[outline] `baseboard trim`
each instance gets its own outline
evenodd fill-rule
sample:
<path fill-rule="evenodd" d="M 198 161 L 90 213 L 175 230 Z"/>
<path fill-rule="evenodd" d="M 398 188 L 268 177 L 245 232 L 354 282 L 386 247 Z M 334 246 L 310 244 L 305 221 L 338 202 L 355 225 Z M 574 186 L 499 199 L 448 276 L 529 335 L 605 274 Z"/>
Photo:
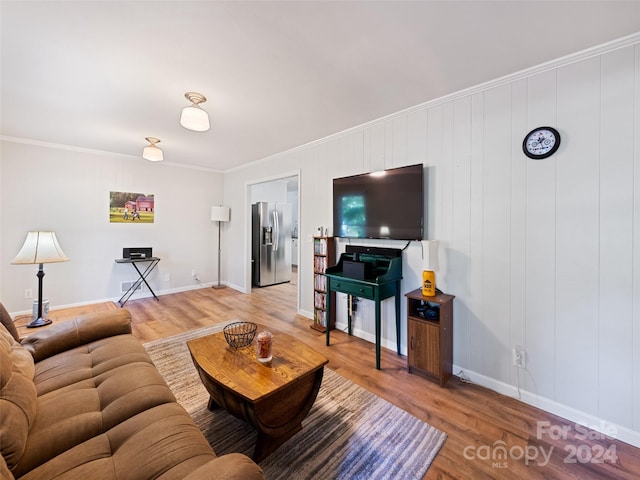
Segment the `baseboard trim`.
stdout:
<path fill-rule="evenodd" d="M 578 425 L 588 428 L 636 447 L 640 448 L 640 433 L 629 428 L 611 422 L 605 419 L 581 411 L 553 400 L 516 387 L 454 364 L 453 369 L 454 376 L 463 372 L 466 378 L 473 383 L 507 396 L 515 398 L 527 404 L 571 421 Z"/>
<path fill-rule="evenodd" d="M 357 328 L 352 325 L 352 335 L 358 337 L 375 344 L 375 334 Z M 397 350 L 397 346 L 395 340 L 390 341 L 382 337 L 381 342 L 381 346 L 394 352 L 398 351 Z M 348 328 L 348 324 L 345 322 L 336 322 L 336 329 L 346 332 Z M 407 356 L 406 346 L 401 343 L 401 348 L 400 355 Z"/>
<path fill-rule="evenodd" d="M 121 296 L 109 297 L 101 299 L 94 299 L 88 301 L 52 306 L 49 311 L 53 311 L 89 305 L 106 302 L 112 302 L 117 305 Z M 208 282 L 195 285 L 155 291 L 157 297 L 165 295 L 206 288 L 210 288 L 217 284 L 217 282 Z M 154 297 L 145 287 L 143 290 L 132 295 L 127 301 Z M 30 309 L 22 311 L 9 312 L 12 317 L 33 313 Z M 221 282 L 223 284 L 228 287 L 241 292 L 244 293 L 241 289 L 232 284 Z"/>

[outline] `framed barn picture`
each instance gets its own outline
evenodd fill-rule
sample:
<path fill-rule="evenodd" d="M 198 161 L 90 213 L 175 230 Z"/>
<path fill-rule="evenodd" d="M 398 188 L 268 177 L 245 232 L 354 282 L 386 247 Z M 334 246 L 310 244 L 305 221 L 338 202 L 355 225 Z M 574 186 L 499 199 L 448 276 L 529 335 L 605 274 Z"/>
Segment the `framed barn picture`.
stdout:
<path fill-rule="evenodd" d="M 110 196 L 109 219 L 110 223 L 154 223 L 155 203 L 153 194 L 126 192 L 115 192 L 111 191 Z"/>

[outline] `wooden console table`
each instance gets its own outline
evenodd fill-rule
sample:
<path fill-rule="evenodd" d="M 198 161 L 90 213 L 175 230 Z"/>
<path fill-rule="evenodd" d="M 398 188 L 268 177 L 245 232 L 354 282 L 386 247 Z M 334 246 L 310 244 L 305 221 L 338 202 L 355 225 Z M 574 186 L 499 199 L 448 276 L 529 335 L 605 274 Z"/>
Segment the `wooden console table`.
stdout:
<path fill-rule="evenodd" d="M 376 356 L 376 369 L 380 370 L 381 324 L 380 305 L 382 301 L 393 296 L 395 301 L 397 353 L 400 354 L 401 317 L 401 296 L 402 262 L 401 251 L 397 249 L 351 246 L 347 246 L 347 252 L 342 254 L 337 265 L 326 270 L 325 275 L 327 279 L 327 292 L 339 292 L 374 301 L 375 305 L 375 334 Z M 361 266 L 365 278 L 360 279 L 345 275 L 345 268 L 350 266 Z M 331 295 L 327 295 L 326 304 L 327 318 L 330 318 L 333 306 L 331 302 Z M 326 345 L 330 346 L 330 329 L 326 329 Z M 351 317 L 348 316 L 348 334 L 352 335 Z"/>

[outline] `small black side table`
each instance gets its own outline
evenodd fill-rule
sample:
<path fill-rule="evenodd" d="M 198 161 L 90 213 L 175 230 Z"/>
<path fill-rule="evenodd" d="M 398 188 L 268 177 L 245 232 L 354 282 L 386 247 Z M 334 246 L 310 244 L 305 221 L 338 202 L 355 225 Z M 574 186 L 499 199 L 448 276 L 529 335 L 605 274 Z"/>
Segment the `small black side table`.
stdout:
<path fill-rule="evenodd" d="M 139 277 L 122 296 L 118 301 L 118 303 L 122 308 L 128 300 L 143 282 L 147 287 L 157 301 L 160 301 L 146 280 L 147 276 L 152 272 L 161 259 L 157 257 L 149 257 L 147 258 L 124 258 L 115 260 L 116 263 L 127 263 L 132 265 L 138 274 Z M 137 263 L 149 263 L 143 271 L 138 268 Z"/>

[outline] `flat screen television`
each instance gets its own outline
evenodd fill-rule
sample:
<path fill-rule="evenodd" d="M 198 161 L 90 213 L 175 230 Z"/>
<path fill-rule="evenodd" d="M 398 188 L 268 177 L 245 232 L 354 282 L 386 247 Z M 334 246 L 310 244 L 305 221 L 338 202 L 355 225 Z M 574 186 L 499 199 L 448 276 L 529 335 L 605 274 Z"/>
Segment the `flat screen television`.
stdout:
<path fill-rule="evenodd" d="M 338 237 L 407 240 L 423 240 L 423 164 L 418 164 L 377 172 L 333 179 L 333 234 Z"/>

